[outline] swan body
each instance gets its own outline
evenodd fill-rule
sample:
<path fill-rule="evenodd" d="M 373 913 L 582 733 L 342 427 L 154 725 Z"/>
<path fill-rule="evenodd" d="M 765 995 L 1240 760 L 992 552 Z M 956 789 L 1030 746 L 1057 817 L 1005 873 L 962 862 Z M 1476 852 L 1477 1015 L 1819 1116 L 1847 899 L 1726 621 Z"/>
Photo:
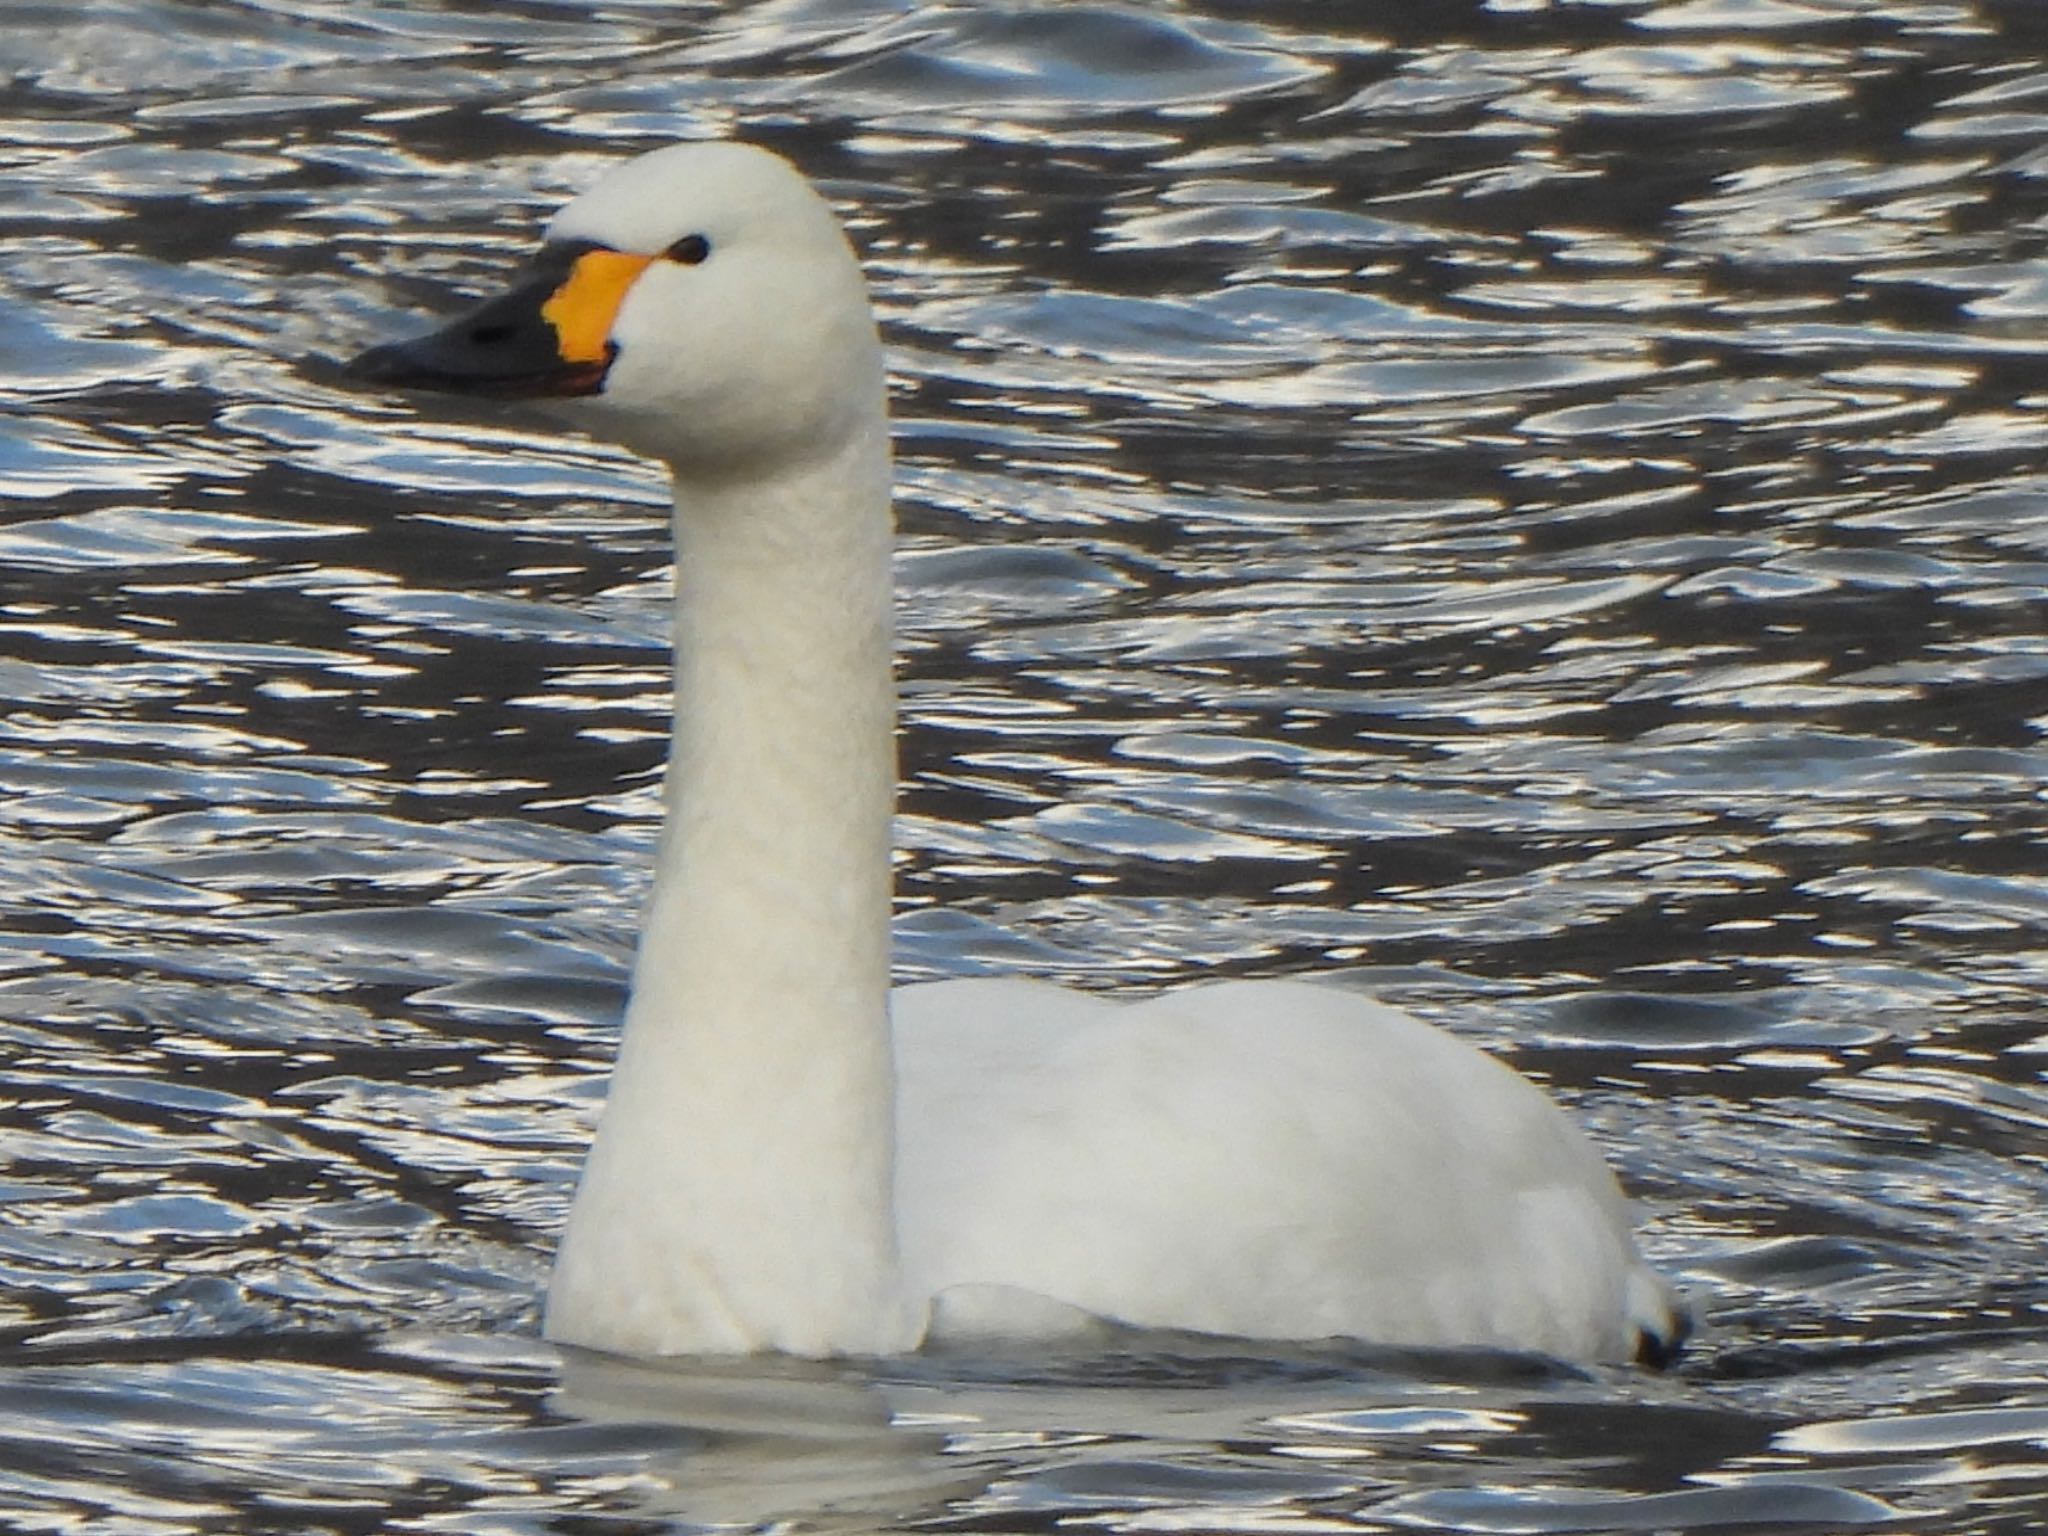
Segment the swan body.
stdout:
<path fill-rule="evenodd" d="M 883 362 L 858 265 L 829 207 L 785 161 L 745 145 L 674 145 L 625 164 L 559 214 L 527 279 L 439 333 L 367 352 L 353 371 L 374 382 L 559 400 L 586 427 L 667 462 L 676 484 L 675 712 L 662 837 L 615 1072 L 550 1281 L 545 1331 L 559 1341 L 626 1353 L 887 1354 L 944 1336 L 1040 1339 L 1105 1321 L 1269 1340 L 1346 1336 L 1389 1345 L 1503 1347 L 1586 1361 L 1668 1358 L 1685 1330 L 1670 1288 L 1639 1257 L 1619 1186 L 1583 1134 L 1530 1082 L 1454 1037 L 1335 985 L 1228 980 L 1123 1003 L 1030 980 L 986 977 L 889 988 L 890 830 L 894 793 L 890 476 Z"/>

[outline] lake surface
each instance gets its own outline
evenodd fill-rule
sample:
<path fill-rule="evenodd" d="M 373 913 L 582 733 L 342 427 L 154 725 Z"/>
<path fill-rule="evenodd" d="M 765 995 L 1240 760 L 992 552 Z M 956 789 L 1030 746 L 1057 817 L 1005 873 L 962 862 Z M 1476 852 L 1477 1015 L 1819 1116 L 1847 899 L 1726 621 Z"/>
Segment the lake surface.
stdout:
<path fill-rule="evenodd" d="M 11 0 L 0 17 L 0 232 L 0 1526 L 102 1532 L 636 1532 L 725 1524 L 972 1531 L 2036 1531 L 2048 1510 L 2048 805 L 2048 11 L 2028 0 L 1502 0 L 1429 4 L 337 3 Z M 1214 974 L 1344 973 L 1552 1083 L 1642 1198 L 1647 1245 L 1696 1298 L 1703 1335 L 1677 1373 L 1561 1373 L 1518 1362 L 1141 1345 L 1097 1358 L 661 1370 L 564 1357 L 535 1338 L 536 1298 L 603 1080 L 651 852 L 666 715 L 667 496 L 651 467 L 520 418 L 343 390 L 334 363 L 491 287 L 562 200 L 638 149 L 703 135 L 753 137 L 797 159 L 849 215 L 891 344 L 899 428 L 904 723 L 900 959 L 905 977 L 1006 969 L 1134 990 Z"/>

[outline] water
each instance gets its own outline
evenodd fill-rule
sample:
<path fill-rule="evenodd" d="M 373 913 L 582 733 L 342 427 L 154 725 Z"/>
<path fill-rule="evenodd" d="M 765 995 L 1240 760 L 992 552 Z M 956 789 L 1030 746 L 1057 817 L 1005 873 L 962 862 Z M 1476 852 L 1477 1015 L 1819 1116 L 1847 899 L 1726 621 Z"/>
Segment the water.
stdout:
<path fill-rule="evenodd" d="M 12 1530 L 525 1532 L 703 1526 L 1540 1531 L 2032 1531 L 2048 1506 L 2044 749 L 2047 721 L 2048 35 L 2033 4 L 1837 0 L 1302 6 L 449 4 L 8 3 L 0 304 L 0 1522 Z M 562 199 L 638 147 L 700 133 L 752 136 L 798 158 L 851 214 L 893 350 L 902 487 L 904 974 L 1021 969 L 1087 985 L 1343 970 L 1555 1084 L 1644 1199 L 1647 1243 L 1701 1304 L 1704 1336 L 1678 1374 L 1563 1374 L 1502 1362 L 1138 1346 L 1105 1359 L 903 1362 L 879 1371 L 658 1372 L 563 1357 L 534 1339 L 535 1298 L 604 1071 L 651 843 L 664 718 L 665 495 L 648 467 L 524 420 L 342 391 L 334 361 L 493 284 Z"/>

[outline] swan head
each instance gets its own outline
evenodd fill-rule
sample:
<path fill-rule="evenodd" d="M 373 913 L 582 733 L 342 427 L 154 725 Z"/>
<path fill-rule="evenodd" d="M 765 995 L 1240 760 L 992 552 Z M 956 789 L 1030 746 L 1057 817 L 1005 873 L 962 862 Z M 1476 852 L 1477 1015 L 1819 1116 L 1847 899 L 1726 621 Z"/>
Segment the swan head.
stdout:
<path fill-rule="evenodd" d="M 508 288 L 429 335 L 372 348 L 348 365 L 351 375 L 372 383 L 550 403 L 592 432 L 667 461 L 680 475 L 744 473 L 834 450 L 860 431 L 881 431 L 884 389 L 879 345 L 858 263 L 832 210 L 791 165 L 767 150 L 736 143 L 699 141 L 656 150 L 617 168 L 559 212 L 530 264 Z"/>

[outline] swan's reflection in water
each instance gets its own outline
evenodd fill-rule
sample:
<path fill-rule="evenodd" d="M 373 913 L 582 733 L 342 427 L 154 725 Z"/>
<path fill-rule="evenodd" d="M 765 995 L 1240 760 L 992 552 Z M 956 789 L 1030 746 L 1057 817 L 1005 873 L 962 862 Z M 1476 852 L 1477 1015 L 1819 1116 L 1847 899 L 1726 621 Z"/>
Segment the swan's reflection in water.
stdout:
<path fill-rule="evenodd" d="M 1288 1532 L 1346 1529 L 1382 1516 L 1396 1526 L 1494 1530 L 1685 1529 L 1754 1523 L 1780 1511 L 1790 1523 L 1855 1526 L 1896 1521 L 1904 1511 L 1857 1466 L 1797 1468 L 1755 1460 L 1769 1445 L 1750 1417 L 1703 1400 L 1700 1381 L 1482 1352 L 1389 1352 L 1342 1344 L 1254 1356 L 1239 1343 L 1138 1335 L 1134 1347 L 1031 1359 L 924 1355 L 865 1366 L 767 1360 L 642 1362 L 567 1354 L 553 1408 L 621 1439 L 611 1450 L 634 1453 L 632 1483 L 607 1489 L 614 1500 L 655 1521 L 832 1531 L 896 1529 L 910 1523 L 942 1529 L 1048 1529 L 1077 1521 L 1125 1528 Z M 1518 1458 L 1559 1455 L 1598 1436 L 1605 1450 L 1583 1486 L 1533 1493 L 1511 1476 Z"/>
<path fill-rule="evenodd" d="M 632 1484 L 608 1490 L 643 1515 L 701 1524 L 853 1530 L 1037 1512 L 1049 1520 L 1092 1509 L 1204 1511 L 1235 1526 L 1299 1522 L 1323 1501 L 1371 1496 L 1387 1469 L 1368 1442 L 1381 1435 L 1511 1433 L 1525 1422 L 1518 1404 L 1530 1393 L 1605 1400 L 1635 1372 L 1583 1372 L 1532 1358 L 1477 1351 L 1387 1352 L 1354 1345 L 1308 1346 L 1277 1356 L 1252 1355 L 1235 1342 L 1134 1332 L 1112 1347 L 1059 1355 L 941 1352 L 882 1362 L 813 1362 L 778 1358 L 639 1360 L 564 1349 L 550 1411 L 600 1432 L 611 1452 L 634 1452 Z M 1643 1378 L 1644 1395 L 1657 1399 L 1681 1384 Z"/>
<path fill-rule="evenodd" d="M 646 1443 L 631 1500 L 646 1514 L 678 1516 L 702 1524 L 752 1526 L 798 1519 L 808 1529 L 863 1529 L 936 1516 L 986 1487 L 987 1478 L 969 1462 L 947 1455 L 949 1434 L 911 1418 L 900 1422 L 886 1389 L 851 1366 L 777 1358 L 716 1360 L 639 1360 L 564 1349 L 560 1385 L 549 1401 L 556 1412 Z"/>

